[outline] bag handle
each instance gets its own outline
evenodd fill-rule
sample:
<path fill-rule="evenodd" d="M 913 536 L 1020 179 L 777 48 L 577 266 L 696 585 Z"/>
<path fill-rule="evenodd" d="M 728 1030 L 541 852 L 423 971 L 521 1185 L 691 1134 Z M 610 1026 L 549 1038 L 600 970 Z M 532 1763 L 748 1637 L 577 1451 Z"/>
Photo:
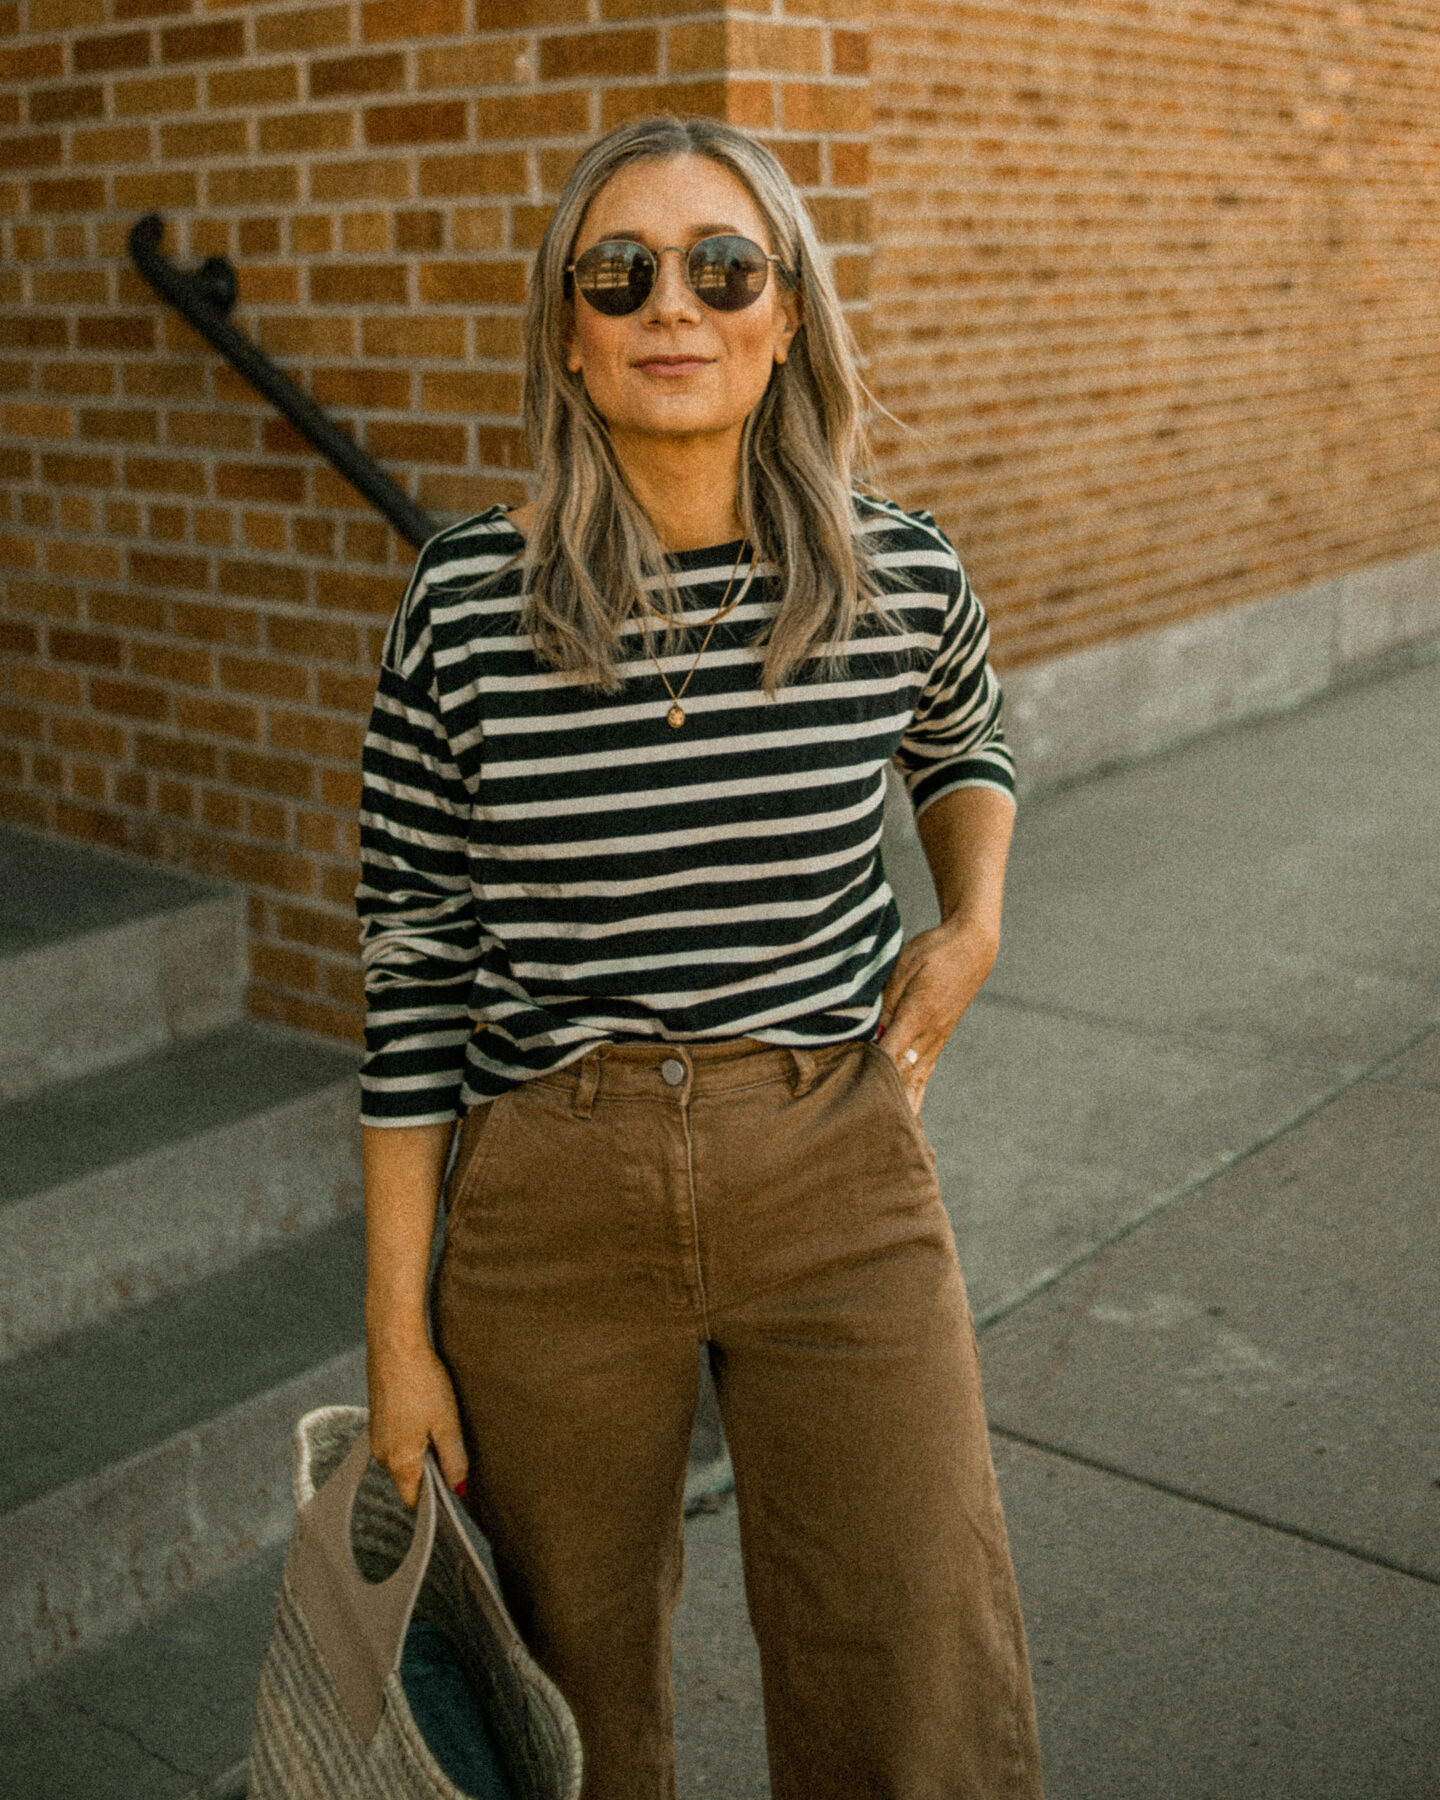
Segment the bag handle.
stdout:
<path fill-rule="evenodd" d="M 352 1548 L 352 1520 L 355 1501 L 371 1459 L 367 1420 L 340 1466 L 299 1510 L 285 1573 L 344 1711 L 361 1742 L 368 1745 L 382 1717 L 385 1682 L 399 1664 L 406 1631 L 427 1570 L 435 1536 L 439 1474 L 431 1451 L 426 1453 L 413 1539 L 396 1571 L 379 1584 L 367 1581 L 356 1564 Z"/>

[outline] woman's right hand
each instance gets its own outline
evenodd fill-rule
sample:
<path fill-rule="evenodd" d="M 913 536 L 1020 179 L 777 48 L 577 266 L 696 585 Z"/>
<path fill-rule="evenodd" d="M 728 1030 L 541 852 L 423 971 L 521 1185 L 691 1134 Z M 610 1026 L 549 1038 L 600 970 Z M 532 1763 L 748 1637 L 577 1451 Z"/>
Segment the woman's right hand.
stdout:
<path fill-rule="evenodd" d="M 373 1342 L 367 1343 L 367 1375 L 370 1413 L 369 1426 L 372 1456 L 389 1471 L 404 1504 L 413 1509 L 418 1503 L 426 1447 L 433 1446 L 444 1478 L 453 1491 L 464 1494 L 468 1464 L 453 1387 L 444 1365 L 428 1343 L 398 1349 Z"/>

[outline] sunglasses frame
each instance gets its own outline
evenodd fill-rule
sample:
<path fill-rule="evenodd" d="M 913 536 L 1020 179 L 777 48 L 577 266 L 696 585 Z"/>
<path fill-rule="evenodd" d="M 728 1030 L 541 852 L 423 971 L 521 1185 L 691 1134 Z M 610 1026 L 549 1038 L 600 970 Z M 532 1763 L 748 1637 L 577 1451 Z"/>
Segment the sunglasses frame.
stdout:
<path fill-rule="evenodd" d="M 796 278 L 778 255 L 764 252 L 761 245 L 739 233 L 711 233 L 689 247 L 678 245 L 663 246 L 654 250 L 633 238 L 602 238 L 564 268 L 571 292 L 584 298 L 592 310 L 604 317 L 617 318 L 632 317 L 649 302 L 658 283 L 661 257 L 672 250 L 683 257 L 686 285 L 697 300 L 709 310 L 724 314 L 733 314 L 746 310 L 761 299 L 765 291 L 763 286 L 738 307 L 729 308 L 715 305 L 696 289 L 690 275 L 690 257 L 705 244 L 732 238 L 750 245 L 765 258 L 768 287 L 769 265 L 776 265 L 777 278 L 792 286 Z M 624 312 L 610 312 L 596 304 L 575 279 L 575 271 L 580 260 L 601 245 L 610 243 L 633 245 L 653 260 L 655 277 L 648 292 L 637 304 Z"/>

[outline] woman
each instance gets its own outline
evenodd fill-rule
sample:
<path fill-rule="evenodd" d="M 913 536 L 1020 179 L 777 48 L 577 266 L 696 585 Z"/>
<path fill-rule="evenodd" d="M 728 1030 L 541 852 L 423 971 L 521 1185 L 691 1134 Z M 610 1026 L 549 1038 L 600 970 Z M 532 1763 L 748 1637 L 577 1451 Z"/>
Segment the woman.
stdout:
<path fill-rule="evenodd" d="M 539 482 L 534 505 L 466 520 L 427 544 L 388 638 L 367 755 L 361 910 L 370 1007 L 365 1086 L 371 1444 L 412 1505 L 427 1443 L 486 1531 L 520 1628 L 577 1713 L 590 1800 L 645 1800 L 674 1793 L 669 1629 L 682 1577 L 682 1498 L 701 1344 L 708 1347 L 735 1473 L 748 1605 L 760 1648 L 775 1796 L 1036 1796 L 1039 1764 L 1023 1635 L 985 1430 L 973 1332 L 932 1159 L 916 1115 L 940 1050 L 994 963 L 1013 800 L 982 614 L 934 521 L 851 491 L 861 399 L 839 307 L 809 222 L 776 160 L 731 127 L 662 118 L 612 132 L 580 159 L 539 250 L 528 313 L 526 419 Z M 879 851 L 886 762 L 908 782 L 944 921 L 903 946 Z M 427 1260 L 455 1119 L 463 1116 L 434 1305 L 435 1349 L 426 1333 Z"/>

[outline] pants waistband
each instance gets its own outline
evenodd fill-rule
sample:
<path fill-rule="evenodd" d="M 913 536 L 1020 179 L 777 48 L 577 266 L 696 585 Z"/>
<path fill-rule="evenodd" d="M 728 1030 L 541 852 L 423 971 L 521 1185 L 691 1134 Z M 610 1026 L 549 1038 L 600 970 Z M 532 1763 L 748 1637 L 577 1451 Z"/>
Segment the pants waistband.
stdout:
<path fill-rule="evenodd" d="M 535 1085 L 568 1090 L 577 1111 L 588 1114 L 597 1095 L 670 1099 L 682 1103 L 696 1095 L 717 1094 L 774 1082 L 785 1082 L 796 1094 L 807 1092 L 823 1066 L 861 1050 L 865 1040 L 854 1039 L 807 1049 L 777 1046 L 753 1039 L 708 1042 L 599 1045 L 572 1063 L 533 1078 Z"/>

